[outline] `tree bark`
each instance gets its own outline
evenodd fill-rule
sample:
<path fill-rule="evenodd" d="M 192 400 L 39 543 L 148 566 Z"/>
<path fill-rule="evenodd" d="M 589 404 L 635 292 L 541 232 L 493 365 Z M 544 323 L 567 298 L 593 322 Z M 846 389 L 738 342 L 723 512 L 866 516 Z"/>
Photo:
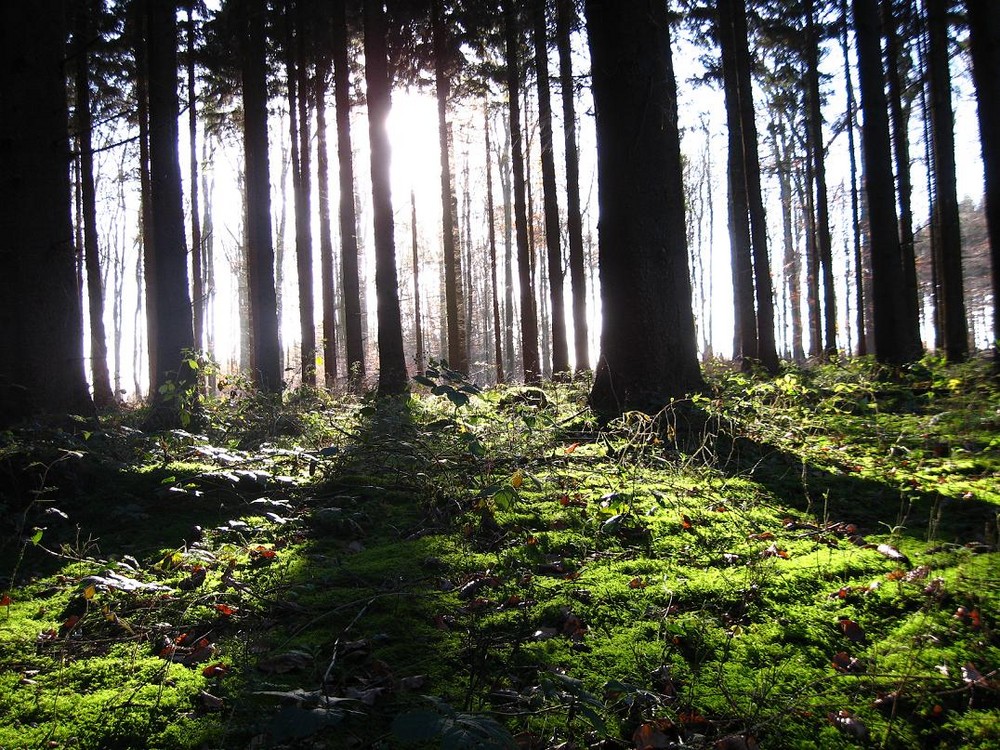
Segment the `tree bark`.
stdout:
<path fill-rule="evenodd" d="M 359 265 L 359 254 L 355 200 L 355 185 L 350 117 L 350 72 L 347 43 L 346 0 L 335 0 L 332 6 L 332 54 L 334 66 L 334 87 L 338 144 L 339 184 L 339 219 L 340 223 L 342 286 L 344 301 L 345 335 L 345 356 L 349 386 L 355 393 L 361 389 L 366 373 Z"/>
<path fill-rule="evenodd" d="M 416 350 L 415 355 L 415 363 L 418 370 L 422 369 L 425 365 L 426 361 L 421 314 L 421 297 L 419 272 L 420 266 L 416 203 L 415 191 L 411 188 L 410 195 L 411 219 L 412 278 L 413 287 L 414 329 Z"/>
<path fill-rule="evenodd" d="M 541 162 L 545 231 L 550 299 L 549 312 L 552 341 L 552 375 L 565 375 L 570 372 L 564 301 L 564 283 L 560 220 L 557 193 L 557 186 L 553 144 L 551 97 L 549 79 L 547 29 L 545 10 L 545 0 L 535 0 L 533 16 L 533 35 L 539 111 L 540 157 Z"/>
<path fill-rule="evenodd" d="M 249 308 L 251 372 L 255 384 L 265 393 L 280 393 L 282 389 L 281 352 L 279 338 L 272 238 L 269 159 L 268 152 L 266 57 L 266 0 L 254 0 L 245 4 L 246 24 L 243 37 L 242 70 L 242 88 L 244 119 L 244 155 L 246 195 L 248 304 Z"/>
<path fill-rule="evenodd" d="M 155 303 L 147 305 L 147 314 L 156 314 L 156 336 L 149 347 L 156 350 L 157 370 L 150 373 L 151 387 L 156 407 L 151 424 L 157 421 L 164 425 L 183 423 L 191 407 L 160 388 L 174 384 L 177 393 L 195 387 L 197 371 L 189 364 L 194 346 L 191 299 L 189 292 L 179 149 L 179 124 L 176 8 L 172 0 L 147 0 L 147 60 L 148 64 L 151 210 L 154 236 L 155 260 L 153 267 Z"/>
<path fill-rule="evenodd" d="M 590 396 L 591 407 L 606 418 L 633 408 L 653 413 L 703 386 L 698 363 L 686 242 L 682 169 L 677 121 L 677 101 L 665 4 L 652 0 L 622 4 L 608 0 L 589 0 L 585 6 L 593 72 L 593 88 L 597 124 L 600 276 L 603 316 L 601 355 Z"/>
<path fill-rule="evenodd" d="M 83 236 L 84 240 L 82 250 L 86 271 L 86 279 L 89 314 L 91 369 L 94 403 L 99 408 L 107 408 L 117 401 L 112 390 L 108 362 L 107 340 L 104 322 L 105 295 L 101 272 L 92 141 L 92 124 L 89 69 L 90 65 L 89 46 L 93 31 L 92 16 L 96 7 L 91 3 L 80 3 L 76 9 L 76 23 L 74 33 L 74 45 L 76 53 L 75 77 L 77 142 L 80 150 L 80 193 L 82 201 Z"/>
<path fill-rule="evenodd" d="M 853 0 L 854 22 L 858 53 L 858 68 L 863 116 L 863 148 L 865 164 L 865 189 L 868 210 L 873 282 L 873 323 L 876 359 L 886 364 L 901 365 L 916 360 L 921 355 L 921 347 L 912 338 L 903 299 L 903 277 L 890 144 L 887 101 L 883 87 L 883 73 L 877 0 Z"/>
<path fill-rule="evenodd" d="M 0 313 L 4 322 L 0 327 L 0 427 L 6 427 L 38 413 L 93 415 L 93 404 L 86 383 L 83 355 L 83 324 L 76 280 L 69 176 L 68 117 L 63 63 L 66 56 L 65 3 L 58 0 L 44 0 L 34 3 L 0 3 L 0 143 L 5 144 L 0 150 Z"/>
<path fill-rule="evenodd" d="M 579 176 L 579 157 L 575 130 L 577 122 L 571 48 L 571 31 L 575 18 L 575 10 L 572 0 L 557 0 L 557 45 L 559 56 L 561 95 L 562 100 L 565 154 L 567 210 L 566 217 L 572 299 L 575 370 L 590 370 L 589 331 L 587 304 L 586 273 L 584 254 Z"/>
<path fill-rule="evenodd" d="M 964 0 L 969 17 L 970 45 L 977 101 L 981 151 L 983 161 L 986 217 L 990 241 L 994 367 L 1000 373 L 1000 304 L 996 304 L 1000 297 L 1000 135 L 1000 43 L 1000 5 L 993 0 Z"/>
<path fill-rule="evenodd" d="M 317 175 L 320 243 L 321 280 L 324 379 L 327 388 L 334 387 L 338 376 L 336 298 L 336 283 L 331 224 L 329 190 L 329 165 L 326 110 L 326 99 L 331 63 L 325 38 L 318 53 L 315 86 L 315 104 L 317 119 Z"/>
<path fill-rule="evenodd" d="M 379 370 L 378 393 L 383 396 L 400 394 L 409 390 L 403 345 L 394 238 L 390 169 L 391 150 L 386 126 L 391 107 L 391 87 L 386 56 L 386 30 L 382 0 L 364 0 L 364 22 L 365 72 L 368 104 L 374 226 L 378 330 Z"/>
<path fill-rule="evenodd" d="M 486 159 L 487 220 L 490 273 L 490 284 L 492 304 L 492 314 L 494 341 L 494 360 L 496 381 L 499 385 L 505 382 L 505 373 L 504 368 L 497 272 L 497 257 L 495 215 L 492 169 L 492 155 L 490 131 L 489 103 L 487 99 L 484 103 L 484 132 Z"/>
<path fill-rule="evenodd" d="M 199 209 L 199 190 L 197 146 L 197 108 L 195 66 L 195 43 L 196 33 L 193 12 L 195 5 L 194 0 L 189 0 L 187 7 L 187 63 L 186 67 L 188 103 L 189 167 L 189 180 L 192 242 L 191 257 L 193 320 L 193 333 L 196 351 L 204 350 L 205 306 L 204 261 L 201 225 Z"/>
<path fill-rule="evenodd" d="M 963 284 L 962 247 L 956 177 L 954 129 L 949 62 L 949 32 L 947 15 L 948 5 L 944 0 L 927 0 L 928 56 L 927 63 L 931 104 L 930 119 L 934 183 L 932 213 L 939 241 L 935 250 L 935 264 L 939 271 L 940 323 L 946 358 L 951 362 L 962 362 L 969 356 L 968 333 Z"/>

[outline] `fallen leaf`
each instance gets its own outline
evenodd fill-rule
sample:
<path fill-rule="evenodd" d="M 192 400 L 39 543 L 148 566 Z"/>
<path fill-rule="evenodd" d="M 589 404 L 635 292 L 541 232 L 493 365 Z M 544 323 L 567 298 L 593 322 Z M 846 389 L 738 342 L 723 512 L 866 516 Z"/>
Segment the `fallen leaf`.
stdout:
<path fill-rule="evenodd" d="M 221 603 L 214 606 L 217 612 L 224 617 L 230 617 L 238 611 L 238 608 L 232 607 L 223 603 Z"/>
<path fill-rule="evenodd" d="M 761 556 L 765 558 L 772 557 L 776 557 L 784 559 L 788 559 L 789 555 L 787 551 L 778 547 L 773 543 L 769 547 L 761 552 Z"/>
<path fill-rule="evenodd" d="M 5 594 L 0 598 L 0 606 L 7 607 L 11 606 L 13 602 L 9 595 Z"/>
<path fill-rule="evenodd" d="M 877 552 L 891 560 L 910 566 L 910 561 L 908 557 L 893 546 L 884 543 L 874 546 Z"/>
<path fill-rule="evenodd" d="M 673 723 L 667 719 L 659 719 L 643 723 L 633 732 L 632 741 L 636 750 L 657 750 L 670 747 L 675 743 L 679 736 Z"/>
<path fill-rule="evenodd" d="M 832 665 L 837 671 L 855 674 L 864 672 L 865 668 L 862 662 L 856 658 L 852 657 L 845 652 L 839 652 L 832 658 Z"/>
<path fill-rule="evenodd" d="M 216 663 L 205 667 L 202 671 L 203 676 L 209 678 L 219 676 L 223 676 L 229 673 L 231 667 L 221 662 Z"/>
<path fill-rule="evenodd" d="M 863 629 L 854 621 L 846 617 L 843 617 L 838 620 L 838 627 L 845 637 L 855 643 L 864 643 L 866 639 Z"/>
<path fill-rule="evenodd" d="M 693 528 L 693 524 L 689 516 L 683 513 L 681 525 L 684 530 L 690 530 Z"/>
<path fill-rule="evenodd" d="M 867 740 L 869 736 L 868 730 L 864 723 L 862 722 L 849 711 L 842 709 L 836 713 L 830 712 L 827 718 L 833 725 L 846 734 L 860 740 Z"/>
<path fill-rule="evenodd" d="M 633 589 L 637 589 L 646 588 L 649 584 L 643 579 L 638 577 L 634 577 L 629 582 L 629 588 Z"/>

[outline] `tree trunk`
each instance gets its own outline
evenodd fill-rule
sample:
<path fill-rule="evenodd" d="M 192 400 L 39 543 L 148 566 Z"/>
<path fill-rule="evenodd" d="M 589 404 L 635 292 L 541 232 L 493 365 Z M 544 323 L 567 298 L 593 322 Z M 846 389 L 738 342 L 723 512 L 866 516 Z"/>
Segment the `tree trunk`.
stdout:
<path fill-rule="evenodd" d="M 940 323 L 946 357 L 951 362 L 962 362 L 968 357 L 968 333 L 963 286 L 962 247 L 956 179 L 954 128 L 949 63 L 949 32 L 947 15 L 948 5 L 944 0 L 927 0 L 928 52 L 927 63 L 931 104 L 930 117 L 934 183 L 932 210 L 933 221 L 937 226 L 939 242 L 935 254 L 935 265 L 939 269 Z"/>
<path fill-rule="evenodd" d="M 585 5 L 593 71 L 593 88 L 597 125 L 600 275 L 603 316 L 600 359 L 590 395 L 591 408 L 607 418 L 635 408 L 652 413 L 703 386 L 698 364 L 686 244 L 682 168 L 677 120 L 677 103 L 665 4 L 653 0 L 623 4 L 606 0 L 591 0 Z"/>
<path fill-rule="evenodd" d="M 561 229 L 557 195 L 557 186 L 553 144 L 552 116 L 548 61 L 547 27 L 545 15 L 545 0 L 535 0 L 533 33 L 539 112 L 540 153 L 542 176 L 543 199 L 550 299 L 549 312 L 551 323 L 552 349 L 552 375 L 567 375 L 570 371 L 564 300 L 563 262 L 560 238 Z"/>
<path fill-rule="evenodd" d="M 248 301 L 250 322 L 251 370 L 254 383 L 265 393 L 280 393 L 282 389 L 281 359 L 274 274 L 271 216 L 266 67 L 266 0 L 254 0 L 245 4 L 246 22 L 242 60 L 242 88 L 244 119 L 244 154 L 245 164 Z"/>
<path fill-rule="evenodd" d="M 83 325 L 75 272 L 68 145 L 66 88 L 63 67 L 66 56 L 65 2 L 44 0 L 34 3 L 3 3 L 0 7 L 0 144 L 0 243 L 0 415 L 0 428 L 37 413 L 93 415 L 93 403 L 87 388 L 83 358 Z"/>
<path fill-rule="evenodd" d="M 74 32 L 74 44 L 76 51 L 75 80 L 77 141 L 80 153 L 80 194 L 82 201 L 82 210 L 84 243 L 82 248 L 86 272 L 89 314 L 91 368 L 94 404 L 99 408 L 105 408 L 115 403 L 115 396 L 112 390 L 108 362 L 107 342 L 104 321 L 104 287 L 101 276 L 92 140 L 92 124 L 89 69 L 90 61 L 88 48 L 92 34 L 91 14 L 95 11 L 92 3 L 81 3 L 76 10 L 76 24 Z"/>
<path fill-rule="evenodd" d="M 415 344 L 416 348 L 415 359 L 416 368 L 420 370 L 424 368 L 426 362 L 421 315 L 421 300 L 419 272 L 420 266 L 416 204 L 415 192 L 412 188 L 410 192 L 411 220 L 412 270 Z"/>
<path fill-rule="evenodd" d="M 194 346 L 191 301 L 189 292 L 180 164 L 179 157 L 177 34 L 175 4 L 169 0 L 147 0 L 148 63 L 151 209 L 154 235 L 155 261 L 153 268 L 155 303 L 147 305 L 147 313 L 156 315 L 156 336 L 149 347 L 156 350 L 157 370 L 150 373 L 151 388 L 156 406 L 150 424 L 168 425 L 185 423 L 192 407 L 190 403 L 181 403 L 180 393 L 195 388 L 197 371 L 189 363 Z M 184 398 L 194 398 L 195 393 L 185 393 Z"/>
<path fill-rule="evenodd" d="M 506 78 L 508 90 L 514 201 L 514 219 L 516 239 L 521 313 L 521 351 L 525 383 L 537 383 L 540 377 L 537 317 L 531 271 L 531 247 L 529 243 L 525 180 L 525 165 L 521 125 L 520 88 L 520 69 L 518 58 L 519 25 L 516 6 L 512 0 L 503 0 L 506 71 Z"/>
<path fill-rule="evenodd" d="M 492 154 L 490 133 L 489 103 L 487 99 L 484 103 L 484 130 L 486 161 L 487 217 L 488 239 L 490 270 L 490 281 L 494 342 L 494 360 L 496 381 L 499 385 L 505 382 L 499 298 L 498 292 L 495 212 L 492 171 Z"/>
<path fill-rule="evenodd" d="M 919 309 L 914 250 L 914 238 L 912 206 L 911 162 L 909 144 L 909 126 L 910 102 L 904 103 L 903 83 L 900 66 L 907 57 L 902 50 L 897 18 L 893 8 L 892 0 L 882 0 L 882 24 L 885 40 L 886 79 L 888 86 L 888 99 L 890 123 L 897 175 L 896 181 L 899 210 L 900 256 L 903 283 L 902 299 L 906 312 L 906 318 L 913 327 L 912 334 L 919 342 Z"/>
<path fill-rule="evenodd" d="M 997 135 L 1000 131 L 1000 6 L 993 0 L 964 0 L 969 18 L 970 46 L 978 107 L 978 116 L 985 185 L 985 209 L 990 245 L 993 322 L 994 367 L 1000 372 L 1000 304 L 996 304 L 1000 297 L 1000 139 Z"/>
<path fill-rule="evenodd" d="M 318 54 L 315 85 L 315 104 L 317 119 L 317 170 L 321 272 L 321 293 L 323 317 L 323 354 L 325 385 L 329 388 L 335 385 L 338 375 L 335 267 L 333 253 L 329 191 L 329 165 L 326 110 L 326 99 L 330 69 L 330 58 L 327 52 L 328 46 L 325 38 Z"/>
<path fill-rule="evenodd" d="M 775 159 L 778 169 L 780 200 L 782 206 L 784 259 L 784 272 L 788 286 L 789 313 L 791 332 L 791 356 L 794 362 L 800 363 L 804 361 L 802 316 L 801 311 L 801 261 L 794 241 L 793 226 L 793 196 L 792 181 L 793 147 L 787 131 L 787 126 L 783 122 L 774 137 Z"/>
<path fill-rule="evenodd" d="M 468 373 L 467 328 L 462 285 L 462 269 L 451 162 L 451 132 L 447 118 L 448 102 L 450 94 L 450 77 L 447 63 L 450 58 L 448 32 L 440 0 L 433 0 L 431 14 L 434 54 L 435 86 L 437 106 L 441 175 L 442 242 L 444 262 L 448 343 L 448 365 L 457 372 Z"/>
<path fill-rule="evenodd" d="M 837 329 L 836 298 L 832 256 L 832 240 L 830 226 L 828 194 L 826 180 L 826 166 L 819 68 L 819 51 L 820 41 L 817 27 L 813 0 L 809 0 L 806 11 L 807 17 L 806 71 L 807 103 L 808 110 L 806 118 L 815 192 L 815 219 L 817 248 L 824 289 L 823 302 L 823 349 L 827 357 L 835 356 L 837 349 L 836 333 Z"/>
<path fill-rule="evenodd" d="M 368 105 L 374 226 L 379 359 L 380 363 L 378 389 L 380 395 L 402 394 L 408 390 L 408 380 L 403 346 L 394 239 L 390 170 L 391 151 L 386 125 L 391 106 L 391 89 L 386 56 L 386 30 L 382 0 L 364 0 L 364 24 L 365 72 Z"/>
<path fill-rule="evenodd" d="M 571 31 L 575 18 L 575 10 L 572 0 L 557 0 L 557 45 L 559 56 L 565 151 L 567 211 L 566 216 L 573 313 L 575 369 L 579 371 L 590 369 L 589 326 L 587 315 L 586 273 L 583 242 L 578 151 L 575 129 L 577 123 L 571 49 Z"/>
<path fill-rule="evenodd" d="M 346 0 L 335 0 L 332 7 L 332 54 L 334 66 L 334 87 L 338 144 L 339 182 L 339 213 L 341 244 L 342 287 L 344 300 L 345 338 L 345 356 L 349 386 L 355 393 L 361 389 L 366 374 L 357 231 L 357 220 L 354 196 L 355 184 L 350 119 L 350 72 L 347 43 Z"/>
<path fill-rule="evenodd" d="M 920 346 L 911 337 L 903 297 L 903 275 L 895 198 L 886 96 L 883 87 L 883 73 L 877 0 L 853 0 L 854 22 L 858 53 L 858 68 L 863 116 L 863 146 L 865 165 L 865 187 L 869 219 L 873 283 L 873 323 L 876 359 L 886 364 L 903 365 L 920 357 Z"/>
<path fill-rule="evenodd" d="M 195 67 L 195 24 L 193 16 L 194 2 L 187 4 L 187 65 L 188 123 L 189 145 L 189 180 L 192 242 L 191 257 L 193 321 L 193 333 L 196 351 L 204 351 L 205 293 L 201 223 L 199 211 L 199 191 L 197 147 L 197 109 Z"/>

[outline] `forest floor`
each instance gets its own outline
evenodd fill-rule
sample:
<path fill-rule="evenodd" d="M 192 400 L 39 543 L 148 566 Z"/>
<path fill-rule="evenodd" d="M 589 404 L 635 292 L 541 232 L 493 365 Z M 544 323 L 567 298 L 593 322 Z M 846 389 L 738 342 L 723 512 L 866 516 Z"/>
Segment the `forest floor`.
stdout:
<path fill-rule="evenodd" d="M 586 383 L 546 384 L 544 389 L 497 388 L 482 392 L 439 365 L 418 379 L 408 401 L 367 401 L 300 390 L 278 403 L 232 386 L 198 415 L 197 427 L 154 435 L 132 429 L 142 414 L 113 415 L 74 431 L 39 427 L 0 434 L 0 748 L 715 748 L 1000 747 L 1000 392 L 982 361 L 954 369 L 929 361 L 882 379 L 869 361 L 850 361 L 759 378 L 710 367 L 711 392 L 651 417 L 633 413 L 600 428 L 585 405 Z"/>

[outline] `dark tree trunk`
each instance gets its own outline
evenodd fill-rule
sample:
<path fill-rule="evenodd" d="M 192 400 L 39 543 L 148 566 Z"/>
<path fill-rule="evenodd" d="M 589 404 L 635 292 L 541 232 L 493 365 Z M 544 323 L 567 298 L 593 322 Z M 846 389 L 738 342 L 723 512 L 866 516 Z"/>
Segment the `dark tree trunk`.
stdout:
<path fill-rule="evenodd" d="M 76 125 L 80 156 L 80 195 L 82 202 L 83 255 L 85 263 L 89 314 L 91 368 L 94 404 L 100 409 L 115 404 L 115 396 L 112 390 L 108 362 L 107 342 L 104 321 L 104 291 L 100 263 L 92 140 L 92 124 L 89 68 L 90 64 L 89 45 L 92 33 L 91 17 L 95 7 L 90 3 L 81 3 L 76 10 L 76 24 L 74 32 L 75 59 Z"/>
<path fill-rule="evenodd" d="M 187 6 L 187 64 L 186 69 L 187 77 L 189 153 L 189 180 L 192 242 L 191 257 L 193 321 L 193 333 L 196 351 L 204 350 L 205 308 L 204 258 L 202 243 L 202 234 L 199 207 L 199 187 L 197 147 L 197 109 L 195 67 L 195 43 L 196 33 L 193 12 L 195 4 L 192 0 Z"/>
<path fill-rule="evenodd" d="M 521 126 L 519 46 L 519 25 L 516 6 L 512 0 L 504 0 L 504 30 L 507 86 L 508 90 L 514 201 L 514 219 L 516 239 L 521 312 L 521 348 L 524 379 L 526 383 L 535 383 L 540 379 L 539 338 L 536 309 L 531 270 L 532 264 L 532 250 L 529 244 L 525 178 L 525 164 Z"/>
<path fill-rule="evenodd" d="M 612 416 L 633 408 L 653 413 L 703 386 L 698 363 L 686 241 L 681 157 L 677 124 L 677 103 L 665 4 L 653 0 L 623 4 L 606 0 L 591 0 L 585 5 L 592 63 L 597 132 L 600 265 L 603 322 L 600 359 L 590 397 L 591 406 L 601 415 Z"/>
<path fill-rule="evenodd" d="M 586 273 L 584 255 L 579 177 L 579 159 L 575 129 L 577 121 L 575 109 L 575 90 L 573 76 L 571 46 L 571 29 L 575 19 L 575 11 L 572 0 L 557 0 L 557 45 L 559 56 L 565 150 L 567 211 L 566 216 L 570 274 L 572 289 L 572 303 L 574 334 L 575 370 L 580 371 L 590 369 L 589 333 L 587 309 Z"/>
<path fill-rule="evenodd" d="M 935 263 L 939 273 L 939 319 L 946 357 L 950 362 L 962 362 L 968 357 L 968 329 L 963 288 L 962 247 L 956 179 L 954 128 L 949 63 L 949 32 L 947 15 L 948 5 L 944 0 L 926 0 L 929 48 L 927 63 L 931 104 L 930 119 L 934 182 L 932 213 L 939 240 L 935 249 Z"/>
<path fill-rule="evenodd" d="M 784 272 L 788 286 L 789 313 L 791 332 L 791 357 L 796 362 L 804 361 L 802 316 L 801 311 L 801 261 L 794 241 L 793 222 L 793 195 L 792 180 L 793 146 L 787 130 L 787 125 L 783 122 L 774 137 L 775 160 L 778 167 L 778 174 L 782 219 L 784 258 Z"/>
<path fill-rule="evenodd" d="M 421 314 L 421 296 L 419 274 L 420 264 L 415 191 L 411 189 L 410 194 L 411 218 L 412 279 L 413 287 L 414 327 L 416 352 L 415 353 L 415 363 L 418 370 L 422 369 L 426 362 Z"/>
<path fill-rule="evenodd" d="M 734 294 L 734 358 L 748 365 L 759 358 L 756 309 L 754 299 L 754 276 L 745 161 L 743 151 L 745 137 L 739 102 L 740 92 L 732 0 L 718 0 L 717 5 L 728 137 L 728 195 L 729 229 L 732 258 L 732 278 Z"/>
<path fill-rule="evenodd" d="M 806 158 L 804 179 L 800 186 L 803 211 L 803 225 L 805 232 L 805 246 L 804 250 L 806 271 L 806 290 L 810 338 L 809 353 L 810 357 L 818 357 L 822 350 L 822 318 L 820 306 L 820 264 L 817 240 L 813 169 L 811 160 Z"/>
<path fill-rule="evenodd" d="M 545 0 L 535 0 L 533 16 L 533 35 L 539 110 L 540 155 L 541 163 L 544 215 L 550 297 L 549 315 L 551 323 L 552 349 L 552 375 L 568 374 L 570 369 L 565 315 L 563 265 L 560 237 L 561 229 L 558 205 L 556 173 L 553 149 L 552 115 L 548 60 L 547 26 L 545 15 Z"/>
<path fill-rule="evenodd" d="M 155 259 L 153 266 L 155 304 L 147 304 L 147 313 L 156 315 L 156 335 L 149 348 L 156 350 L 157 370 L 150 373 L 151 389 L 157 408 L 152 419 L 163 424 L 182 423 L 191 404 L 184 405 L 167 390 L 161 392 L 161 387 L 173 384 L 179 392 L 195 387 L 197 372 L 190 365 L 190 355 L 194 347 L 191 301 L 189 291 L 179 149 L 179 125 L 176 7 L 172 0 L 147 0 L 147 59 L 148 63 L 151 209 L 154 235 Z"/>
<path fill-rule="evenodd" d="M 360 390 L 366 374 L 359 266 L 359 250 L 357 236 L 357 218 L 354 198 L 355 186 L 350 119 L 350 87 L 345 0 L 335 0 L 332 7 L 332 54 L 334 66 L 334 87 L 338 144 L 339 182 L 339 214 L 341 241 L 342 286 L 344 301 L 345 333 L 345 356 L 349 385 L 354 392 Z"/>
<path fill-rule="evenodd" d="M 336 298 L 335 270 L 332 236 L 329 191 L 329 164 L 326 111 L 326 100 L 330 67 L 330 58 L 327 52 L 328 46 L 325 39 L 318 54 L 315 85 L 315 104 L 317 119 L 317 175 L 320 242 L 321 280 L 324 379 L 327 387 L 334 387 L 338 376 Z"/>
<path fill-rule="evenodd" d="M 505 382 L 499 298 L 498 291 L 497 266 L 497 257 L 494 196 L 493 190 L 492 161 L 490 130 L 489 103 L 484 101 L 484 130 L 486 161 L 487 217 L 488 239 L 490 270 L 490 284 L 492 304 L 492 314 L 494 341 L 494 358 L 496 382 L 500 384 Z"/>
<path fill-rule="evenodd" d="M 504 240 L 504 356 L 508 378 L 515 372 L 515 348 L 514 344 L 515 332 L 514 320 L 513 245 L 512 188 L 512 176 L 508 154 L 510 143 L 510 122 L 508 118 L 500 117 L 504 125 L 505 143 L 498 148 L 497 159 L 503 205 Z"/>
<path fill-rule="evenodd" d="M 985 208 L 990 244 L 993 321 L 994 361 L 996 369 L 1000 372 L 1000 304 L 996 304 L 1000 297 L 1000 5 L 993 0 L 964 0 L 969 17 L 970 45 L 978 106 L 978 114 L 985 183 Z"/>
<path fill-rule="evenodd" d="M 807 17 L 806 71 L 807 103 L 808 110 L 806 118 L 815 192 L 815 220 L 817 249 L 823 284 L 823 350 L 828 357 L 835 355 L 837 350 L 836 333 L 837 325 L 836 298 L 832 256 L 832 240 L 830 226 L 828 193 L 826 182 L 826 166 L 819 69 L 819 49 L 820 41 L 817 27 L 813 0 L 809 0 L 806 11 Z"/>
<path fill-rule="evenodd" d="M 364 24 L 365 72 L 368 104 L 374 226 L 378 330 L 379 370 L 378 392 L 382 395 L 392 395 L 407 392 L 408 382 L 403 343 L 395 252 L 390 171 L 391 150 L 386 125 L 391 106 L 391 88 L 386 55 L 386 29 L 382 0 L 364 0 Z"/>
<path fill-rule="evenodd" d="M 66 88 L 63 67 L 66 56 L 65 2 L 45 0 L 33 3 L 3 3 L 0 7 L 0 152 L 0 336 L 0 426 L 6 427 L 25 417 L 39 413 L 93 415 L 93 404 L 86 383 L 83 356 L 83 324 L 75 272 L 69 167 Z"/>
<path fill-rule="evenodd" d="M 280 393 L 282 389 L 281 359 L 274 274 L 274 258 L 272 240 L 269 158 L 268 153 L 266 58 L 266 0 L 254 0 L 245 4 L 246 22 L 242 55 L 242 89 L 244 116 L 244 158 L 245 170 L 248 300 L 250 323 L 251 369 L 254 382 L 265 393 Z"/>
<path fill-rule="evenodd" d="M 886 42 L 885 47 L 886 73 L 890 123 L 896 167 L 897 198 L 899 209 L 900 259 L 903 280 L 902 299 L 906 309 L 906 317 L 915 327 L 911 334 L 919 340 L 919 306 L 915 263 L 912 200 L 911 162 L 909 144 L 909 122 L 910 106 L 909 102 L 904 103 L 903 79 L 900 67 L 904 62 L 905 56 L 902 49 L 897 19 L 892 0 L 882 0 L 882 26 Z"/>
<path fill-rule="evenodd" d="M 451 132 L 447 118 L 448 102 L 450 95 L 450 77 L 447 65 L 450 58 L 448 32 L 440 0 L 434 0 L 431 12 L 434 54 L 435 88 L 437 105 L 441 176 L 442 243 L 444 260 L 449 367 L 465 374 L 469 368 L 467 344 L 467 324 L 462 285 L 462 268 L 457 217 L 455 207 L 455 192 L 452 179 L 451 156 Z"/>
<path fill-rule="evenodd" d="M 854 22 L 858 53 L 858 68 L 863 116 L 863 146 L 865 166 L 865 189 L 868 209 L 873 281 L 873 323 L 876 358 L 883 363 L 899 365 L 914 361 L 922 352 L 918 341 L 914 341 L 907 318 L 903 295 L 903 276 L 893 177 L 887 101 L 883 87 L 883 73 L 877 0 L 853 0 Z"/>

